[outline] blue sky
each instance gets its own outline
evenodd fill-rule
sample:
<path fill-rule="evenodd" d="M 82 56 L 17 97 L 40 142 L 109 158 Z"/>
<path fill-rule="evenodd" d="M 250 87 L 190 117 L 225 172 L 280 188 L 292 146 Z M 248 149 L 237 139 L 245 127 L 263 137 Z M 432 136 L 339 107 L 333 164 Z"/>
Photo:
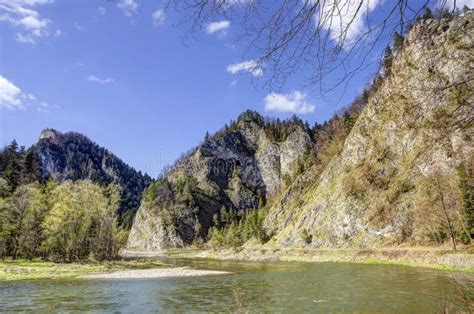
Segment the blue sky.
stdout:
<path fill-rule="evenodd" d="M 370 67 L 351 81 L 342 97 L 333 101 L 323 100 L 310 90 L 300 88 L 303 77 L 296 75 L 279 93 L 252 85 L 251 80 L 259 77 L 261 69 L 243 61 L 241 48 L 230 44 L 236 26 L 218 21 L 194 35 L 195 39 L 182 40 L 188 28 L 175 26 L 179 18 L 170 11 L 161 11 L 160 1 L 121 0 L 117 1 L 92 0 L 84 1 L 18 0 L 0 0 L 0 145 L 4 145 L 15 139 L 22 145 L 28 146 L 36 142 L 41 130 L 45 128 L 80 132 L 111 151 L 135 168 L 156 177 L 162 167 L 200 142 L 207 131 L 213 133 L 248 108 L 269 116 L 284 118 L 296 113 L 303 119 L 311 123 L 324 121 L 342 106 L 347 105 L 373 77 L 377 65 Z M 288 112 L 278 112 L 282 104 Z M 343 90 L 334 93 L 339 96 Z"/>

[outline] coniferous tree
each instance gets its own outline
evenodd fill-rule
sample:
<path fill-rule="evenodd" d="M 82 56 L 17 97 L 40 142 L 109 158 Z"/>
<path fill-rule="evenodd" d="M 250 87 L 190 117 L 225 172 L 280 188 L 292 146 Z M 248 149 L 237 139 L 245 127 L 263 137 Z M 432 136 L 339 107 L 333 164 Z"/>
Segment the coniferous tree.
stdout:
<path fill-rule="evenodd" d="M 394 42 L 393 46 L 395 51 L 397 52 L 401 51 L 401 50 L 403 46 L 404 39 L 402 35 L 400 33 L 396 32 L 394 34 L 394 38 L 393 42 Z"/>
<path fill-rule="evenodd" d="M 424 13 L 422 17 L 424 19 L 430 19 L 434 18 L 433 14 L 431 10 L 428 6 L 425 6 L 424 11 Z"/>
<path fill-rule="evenodd" d="M 388 76 L 391 74 L 391 70 L 393 59 L 393 52 L 390 46 L 387 46 L 384 51 L 383 64 L 384 71 L 386 76 Z"/>

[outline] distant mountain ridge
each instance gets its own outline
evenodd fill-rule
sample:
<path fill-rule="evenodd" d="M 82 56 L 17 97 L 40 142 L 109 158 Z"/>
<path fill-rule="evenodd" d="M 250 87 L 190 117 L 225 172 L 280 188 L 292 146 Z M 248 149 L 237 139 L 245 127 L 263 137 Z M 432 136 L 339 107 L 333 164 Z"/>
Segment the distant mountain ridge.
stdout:
<path fill-rule="evenodd" d="M 125 163 L 119 158 L 80 133 L 72 132 L 62 133 L 53 129 L 45 129 L 40 134 L 39 141 L 29 149 L 38 155 L 40 160 L 40 177 L 44 179 L 47 178 L 53 178 L 61 181 L 66 180 L 72 180 L 89 179 L 95 183 L 104 184 L 114 183 L 119 184 L 122 188 L 122 202 L 119 213 L 123 223 L 129 226 L 140 203 L 143 190 L 147 187 L 152 180 L 147 174 L 143 174 Z"/>

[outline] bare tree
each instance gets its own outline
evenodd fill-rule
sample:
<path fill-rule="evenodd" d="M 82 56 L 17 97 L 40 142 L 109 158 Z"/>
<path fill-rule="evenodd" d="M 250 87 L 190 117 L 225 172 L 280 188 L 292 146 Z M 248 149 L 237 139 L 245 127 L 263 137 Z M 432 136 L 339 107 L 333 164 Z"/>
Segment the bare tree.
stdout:
<path fill-rule="evenodd" d="M 438 170 L 434 170 L 430 175 L 421 179 L 419 183 L 419 194 L 416 199 L 415 206 L 417 210 L 415 218 L 418 224 L 422 225 L 424 230 L 431 233 L 433 239 L 442 244 L 447 237 L 450 241 L 454 252 L 457 250 L 457 240 L 460 235 L 465 232 L 465 218 L 460 213 L 461 197 L 459 187 L 459 180 L 456 174 L 444 174 Z"/>
<path fill-rule="evenodd" d="M 423 1 L 407 0 L 385 1 L 383 9 L 378 6 L 383 1 L 375 0 L 287 0 L 275 1 L 253 0 L 168 0 L 166 8 L 173 8 L 184 15 L 181 23 L 190 24 L 190 34 L 201 30 L 211 23 L 224 20 L 240 27 L 233 41 L 244 47 L 242 60 L 247 60 L 246 66 L 257 80 L 269 89 L 280 89 L 294 73 L 301 71 L 306 77 L 305 87 L 318 86 L 322 95 L 339 87 L 345 87 L 354 75 L 374 62 L 379 62 L 382 56 L 380 44 L 384 45 L 395 33 L 405 35 L 408 22 L 411 24 L 417 19 L 430 7 L 438 8 L 440 12 L 447 8 L 446 0 L 427 0 Z M 451 7 L 456 8 L 456 1 L 451 1 Z M 377 9 L 384 12 L 371 13 Z"/>

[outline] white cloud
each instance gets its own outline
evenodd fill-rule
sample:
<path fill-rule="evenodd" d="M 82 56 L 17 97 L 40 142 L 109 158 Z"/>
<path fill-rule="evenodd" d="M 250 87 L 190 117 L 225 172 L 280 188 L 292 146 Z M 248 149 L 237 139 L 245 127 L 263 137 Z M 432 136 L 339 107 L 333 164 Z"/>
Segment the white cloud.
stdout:
<path fill-rule="evenodd" d="M 261 66 L 257 61 L 253 60 L 249 60 L 240 63 L 232 64 L 227 67 L 227 71 L 230 73 L 235 74 L 239 72 L 244 71 L 251 73 L 253 76 L 258 77 L 263 75 L 263 70 Z"/>
<path fill-rule="evenodd" d="M 7 79 L 0 75 L 0 105 L 10 109 L 24 109 L 23 101 L 24 95 L 21 90 L 21 89 L 16 86 Z"/>
<path fill-rule="evenodd" d="M 222 2 L 222 6 L 227 7 L 237 6 L 240 5 L 249 4 L 255 2 L 255 0 L 227 0 Z"/>
<path fill-rule="evenodd" d="M 33 37 L 26 35 L 20 34 L 22 33 L 17 33 L 16 36 L 16 41 L 23 43 L 28 43 L 33 44 L 35 43 L 35 39 Z"/>
<path fill-rule="evenodd" d="M 383 0 L 348 0 L 344 1 L 334 0 L 324 0 L 320 2 L 320 9 L 316 21 L 319 26 L 329 31 L 330 38 L 340 44 L 344 43 L 345 48 L 346 47 L 352 44 L 357 40 L 359 35 L 365 31 L 367 27 L 365 23 L 367 14 L 375 10 L 378 6 L 382 4 Z M 313 4 L 316 0 L 311 0 Z"/>
<path fill-rule="evenodd" d="M 152 13 L 152 20 L 153 24 L 155 27 L 158 26 L 164 22 L 165 18 L 165 13 L 163 9 L 158 9 Z"/>
<path fill-rule="evenodd" d="M 63 34 L 61 30 L 59 29 L 57 29 L 54 33 L 54 37 L 58 37 L 62 35 Z"/>
<path fill-rule="evenodd" d="M 286 112 L 290 112 L 304 114 L 314 112 L 315 106 L 306 100 L 307 94 L 301 92 L 297 90 L 289 94 L 270 93 L 264 98 L 265 104 L 265 110 L 267 111 Z"/>
<path fill-rule="evenodd" d="M 26 110 L 29 106 L 34 107 L 39 111 L 43 112 L 48 111 L 49 106 L 46 102 L 38 101 L 34 95 L 27 93 L 25 93 L 18 87 L 6 78 L 0 74 L 0 107 L 5 107 L 12 110 L 17 109 Z"/>
<path fill-rule="evenodd" d="M 138 3 L 134 0 L 119 0 L 117 6 L 117 7 L 123 11 L 126 16 L 132 16 L 137 11 L 138 7 Z"/>
<path fill-rule="evenodd" d="M 237 85 L 237 81 L 236 80 L 232 80 L 234 81 L 231 81 L 230 85 L 231 87 L 235 87 Z"/>
<path fill-rule="evenodd" d="M 465 6 L 466 6 L 472 9 L 474 8 L 474 0 L 440 0 L 438 1 L 440 5 L 444 5 L 450 9 L 453 9 L 455 5 L 456 7 L 457 8 L 461 9 Z"/>
<path fill-rule="evenodd" d="M 88 81 L 101 84 L 108 84 L 116 82 L 114 81 L 116 80 L 110 77 L 104 78 L 100 78 L 94 75 L 89 75 L 87 78 Z"/>
<path fill-rule="evenodd" d="M 212 34 L 216 32 L 220 32 L 220 34 L 225 35 L 226 35 L 226 31 L 230 26 L 230 21 L 226 20 L 224 20 L 222 21 L 209 23 L 206 28 L 206 32 L 209 34 Z"/>
<path fill-rule="evenodd" d="M 98 9 L 98 13 L 101 15 L 105 15 L 107 12 L 106 8 L 102 6 L 101 5 Z"/>
<path fill-rule="evenodd" d="M 6 22 L 20 30 L 16 33 L 16 40 L 23 43 L 35 43 L 38 38 L 44 37 L 49 35 L 48 27 L 51 23 L 51 20 L 41 17 L 39 13 L 34 9 L 39 6 L 52 3 L 52 0 L 0 0 L 0 22 Z"/>

